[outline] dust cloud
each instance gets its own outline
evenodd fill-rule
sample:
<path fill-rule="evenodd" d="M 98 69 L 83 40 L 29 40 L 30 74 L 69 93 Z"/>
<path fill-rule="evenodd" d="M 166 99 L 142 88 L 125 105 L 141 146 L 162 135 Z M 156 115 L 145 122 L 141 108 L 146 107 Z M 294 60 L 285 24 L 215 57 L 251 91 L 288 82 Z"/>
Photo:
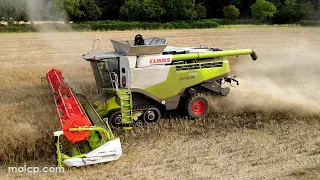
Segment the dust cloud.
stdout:
<path fill-rule="evenodd" d="M 231 68 L 231 72 L 237 75 L 240 85 L 235 88 L 231 88 L 231 94 L 225 98 L 220 98 L 214 101 L 217 110 L 228 110 L 226 111 L 245 109 L 267 111 L 290 111 L 297 114 L 320 114 L 320 70 L 320 53 L 312 44 L 308 44 L 308 42 L 301 42 L 301 44 L 295 44 L 291 46 L 281 47 L 275 52 L 256 52 L 259 56 L 258 60 L 254 62 L 245 57 L 238 58 L 236 65 Z"/>
<path fill-rule="evenodd" d="M 37 24 L 34 26 L 39 34 L 40 39 L 39 43 L 43 43 L 43 46 L 48 46 L 52 50 L 56 52 L 51 53 L 51 57 L 52 61 L 61 61 L 61 57 L 58 52 L 61 46 L 66 45 L 66 39 L 68 38 L 66 33 L 60 33 L 60 29 L 63 28 L 64 31 L 73 32 L 71 25 L 64 22 L 70 22 L 67 18 L 63 16 L 62 12 L 58 12 L 54 10 L 54 6 L 51 1 L 41 0 L 28 0 L 27 3 L 27 12 L 29 19 L 33 22 Z"/>
<path fill-rule="evenodd" d="M 55 21 L 55 23 L 52 23 L 48 24 L 48 23 L 36 26 L 37 30 L 40 32 L 49 32 L 47 31 L 54 32 L 58 32 L 59 24 L 66 22 L 68 22 L 68 18 L 64 17 L 62 12 L 58 12 L 54 7 L 52 1 L 40 0 L 28 0 L 27 3 L 27 7 L 26 11 L 29 18 L 32 22 L 36 21 L 40 23 L 46 21 Z M 64 24 L 65 28 L 66 28 L 71 31 L 71 26 L 67 25 L 69 24 Z"/>

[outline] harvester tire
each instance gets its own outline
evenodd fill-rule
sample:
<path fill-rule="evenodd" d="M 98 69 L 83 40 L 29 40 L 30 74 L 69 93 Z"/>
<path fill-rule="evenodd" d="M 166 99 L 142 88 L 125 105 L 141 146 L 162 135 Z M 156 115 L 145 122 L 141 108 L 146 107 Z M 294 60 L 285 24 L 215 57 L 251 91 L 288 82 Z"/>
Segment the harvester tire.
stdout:
<path fill-rule="evenodd" d="M 154 123 L 159 121 L 161 117 L 161 113 L 157 108 L 153 107 L 152 107 L 150 108 L 149 108 L 144 112 L 142 118 L 143 116 L 143 121 L 147 123 Z"/>
<path fill-rule="evenodd" d="M 192 119 L 199 119 L 205 117 L 209 111 L 209 101 L 205 96 L 205 95 L 201 93 L 197 93 L 189 96 L 186 102 L 186 108 L 188 116 Z"/>
<path fill-rule="evenodd" d="M 120 110 L 116 109 L 118 110 L 111 110 L 108 116 L 108 122 L 111 129 L 116 129 L 122 127 L 122 119 Z"/>

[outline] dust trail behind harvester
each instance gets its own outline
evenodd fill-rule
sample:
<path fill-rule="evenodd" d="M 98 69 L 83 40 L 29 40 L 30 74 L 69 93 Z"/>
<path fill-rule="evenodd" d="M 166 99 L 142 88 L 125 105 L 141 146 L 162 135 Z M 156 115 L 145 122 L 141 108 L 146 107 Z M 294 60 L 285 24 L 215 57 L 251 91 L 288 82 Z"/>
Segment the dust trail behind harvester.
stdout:
<path fill-rule="evenodd" d="M 30 20 L 31 21 L 41 22 L 35 26 L 36 30 L 40 32 L 40 36 L 43 41 L 40 42 L 45 44 L 51 46 L 49 47 L 57 51 L 61 45 L 65 44 L 65 40 L 67 39 L 66 34 L 60 33 L 59 32 L 62 27 L 66 31 L 71 32 L 73 31 L 71 25 L 63 23 L 70 21 L 63 14 L 63 10 L 56 8 L 51 1 L 41 0 L 28 0 L 27 3 L 27 13 Z M 61 60 L 58 53 L 52 53 L 52 61 L 57 61 Z M 40 24 L 46 21 L 52 21 L 55 23 L 46 23 Z"/>
<path fill-rule="evenodd" d="M 61 21 L 67 22 L 68 20 L 63 14 L 62 9 L 61 11 L 61 6 L 60 9 L 55 7 L 53 3 L 54 2 L 43 0 L 30 0 L 28 1 L 27 2 L 27 13 L 29 17 L 30 21 L 58 21 L 63 22 Z M 36 26 L 37 30 L 40 32 L 44 32 L 48 31 L 53 32 L 58 32 L 58 28 L 57 24 L 52 24 L 49 26 Z M 68 30 L 71 30 L 71 26 L 70 26 L 65 25 L 68 27 Z"/>
<path fill-rule="evenodd" d="M 256 62 L 249 61 L 242 57 L 232 68 L 240 81 L 240 85 L 230 94 L 228 98 L 223 98 L 217 101 L 222 104 L 215 104 L 220 111 L 240 110 L 245 109 L 256 110 L 268 112 L 277 111 L 286 111 L 301 115 L 312 114 L 320 114 L 320 80 L 320 59 L 319 61 L 320 52 L 313 48 L 311 44 L 301 42 L 301 45 L 296 44 L 291 47 L 283 47 L 272 52 L 265 53 L 263 52 L 257 52 L 259 57 Z"/>

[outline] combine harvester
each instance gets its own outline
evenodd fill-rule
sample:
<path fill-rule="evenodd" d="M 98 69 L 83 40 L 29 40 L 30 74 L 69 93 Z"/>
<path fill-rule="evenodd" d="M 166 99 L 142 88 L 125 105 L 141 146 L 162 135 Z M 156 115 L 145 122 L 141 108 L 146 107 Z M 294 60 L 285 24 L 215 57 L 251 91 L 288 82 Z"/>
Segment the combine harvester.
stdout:
<path fill-rule="evenodd" d="M 136 124 L 147 124 L 157 122 L 161 117 L 162 112 L 180 109 L 184 110 L 187 116 L 193 119 L 199 119 L 207 115 L 209 108 L 209 101 L 204 94 L 210 93 L 221 96 L 227 96 L 231 88 L 223 87 L 225 83 L 239 82 L 233 77 L 228 77 L 230 70 L 229 63 L 226 56 L 250 55 L 254 61 L 258 58 L 252 49 L 229 50 L 224 51 L 219 49 L 203 47 L 197 48 L 187 48 L 167 47 L 166 39 L 153 37 L 144 40 L 141 35 L 137 35 L 134 40 L 124 41 L 111 40 L 115 51 L 109 52 L 97 52 L 83 55 L 84 59 L 90 62 L 97 86 L 104 92 L 97 97 L 89 101 L 77 86 L 66 80 L 61 71 L 53 69 L 46 74 L 46 78 L 51 88 L 59 117 L 62 130 L 54 132 L 58 166 L 81 166 L 100 163 L 119 159 L 122 154 L 120 139 L 115 137 L 111 130 L 119 128 L 129 130 Z M 62 134 L 71 144 L 71 149 L 69 155 L 63 154 L 61 139 Z"/>

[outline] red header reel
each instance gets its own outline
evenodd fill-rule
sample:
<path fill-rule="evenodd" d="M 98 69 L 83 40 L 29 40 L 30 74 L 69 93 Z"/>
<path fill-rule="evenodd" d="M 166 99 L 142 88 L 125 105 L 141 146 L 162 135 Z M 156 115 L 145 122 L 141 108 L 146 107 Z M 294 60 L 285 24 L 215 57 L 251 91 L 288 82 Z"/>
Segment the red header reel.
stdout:
<path fill-rule="evenodd" d="M 90 133 L 90 131 L 69 131 L 70 128 L 85 127 L 92 126 L 92 124 L 85 112 L 76 96 L 73 94 L 71 89 L 60 71 L 55 69 L 51 69 L 46 75 L 48 83 L 49 82 L 54 98 L 54 100 L 59 117 L 60 123 L 63 131 L 66 138 L 73 143 L 84 140 L 87 140 Z"/>

